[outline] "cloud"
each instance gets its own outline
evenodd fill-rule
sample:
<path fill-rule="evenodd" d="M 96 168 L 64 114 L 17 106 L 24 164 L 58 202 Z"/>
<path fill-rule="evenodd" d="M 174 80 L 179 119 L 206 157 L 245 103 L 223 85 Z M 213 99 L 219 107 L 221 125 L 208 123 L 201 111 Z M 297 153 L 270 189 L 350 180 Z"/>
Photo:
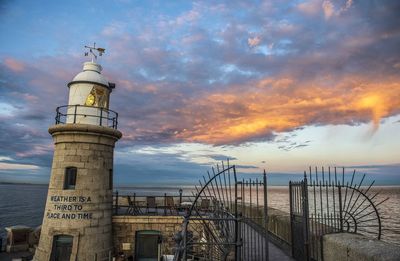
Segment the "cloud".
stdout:
<path fill-rule="evenodd" d="M 263 137 L 273 137 L 273 133 L 280 132 L 288 132 L 307 125 L 347 124 L 351 125 L 373 121 L 375 128 L 379 126 L 380 119 L 399 113 L 400 101 L 394 97 L 400 92 L 400 83 L 395 80 L 384 82 L 363 81 L 356 78 L 349 78 L 327 88 L 316 86 L 310 82 L 303 82 L 292 79 L 287 86 L 275 85 L 281 79 L 273 79 L 269 85 L 265 79 L 247 86 L 246 91 L 242 91 L 242 86 L 231 87 L 230 91 L 210 94 L 200 99 L 192 100 L 180 111 L 187 122 L 185 130 L 177 133 L 176 137 L 185 140 L 215 144 L 238 143 Z"/>
<path fill-rule="evenodd" d="M 396 163 L 392 164 L 380 164 L 362 165 L 344 166 L 348 169 L 355 169 L 360 180 L 362 174 L 366 174 L 366 176 L 370 181 L 375 180 L 375 184 L 383 184 L 388 185 L 395 184 L 399 184 L 400 180 L 400 163 Z"/>
<path fill-rule="evenodd" d="M 328 1 L 324 1 L 322 4 L 324 15 L 326 19 L 328 19 L 332 17 L 334 13 L 334 6 L 332 2 Z"/>
<path fill-rule="evenodd" d="M 347 0 L 345 4 L 341 9 L 341 12 L 347 11 L 348 9 L 352 7 L 353 3 L 353 0 Z"/>
<path fill-rule="evenodd" d="M 169 148 L 165 147 L 160 149 L 147 147 L 146 148 L 131 150 L 124 149 L 117 152 L 115 159 L 115 179 L 118 180 L 117 184 L 126 185 L 134 185 L 147 183 L 156 184 L 170 184 L 174 185 L 181 184 L 192 184 L 196 180 L 206 173 L 207 167 L 203 165 L 191 161 L 181 153 L 177 152 L 175 147 Z M 141 153 L 144 151 L 151 151 L 151 153 Z"/>
<path fill-rule="evenodd" d="M 315 0 L 311 1 L 308 1 L 302 2 L 297 5 L 297 8 L 303 13 L 309 15 L 316 15 L 320 12 L 321 8 L 321 4 L 320 0 Z"/>
<path fill-rule="evenodd" d="M 235 165 L 237 169 L 259 169 L 259 167 L 251 165 Z"/>
<path fill-rule="evenodd" d="M 378 129 L 381 120 L 400 113 L 399 95 L 400 91 L 399 60 L 396 56 L 399 50 L 398 3 L 391 2 L 313 1 L 299 3 L 270 1 L 258 6 L 241 1 L 211 6 L 202 2 L 178 6 L 165 4 L 144 8 L 139 5 L 124 5 L 123 10 L 112 12 L 93 28 L 89 38 L 100 39 L 108 51 L 101 59 L 105 75 L 118 86 L 112 93 L 110 108 L 119 113 L 119 126 L 125 137 L 118 143 L 119 150 L 138 146 L 162 147 L 177 144 L 243 145 L 250 142 L 273 141 L 282 134 L 313 125 L 356 125 L 372 122 L 374 130 Z M 0 58 L 0 118 L 1 122 L 0 155 L 7 155 L 20 164 L 37 164 L 42 167 L 51 165 L 52 140 L 46 129 L 54 123 L 55 107 L 67 104 L 68 90 L 66 84 L 79 71 L 86 58 L 79 56 L 79 47 L 64 48 L 65 42 L 47 38 L 42 40 L 61 52 L 52 52 L 31 46 L 32 56 L 10 55 L 24 53 L 17 42 L 14 52 L 5 45 Z M 185 159 L 198 164 L 207 164 L 220 157 L 229 157 L 229 152 L 192 153 Z M 162 152 L 147 150 L 152 155 L 182 157 L 187 151 Z M 309 143 L 293 143 L 289 140 L 278 144 L 284 149 L 302 148 Z M 54 29 L 46 29 L 46 38 L 60 31 L 55 22 Z M 67 31 L 63 37 L 74 39 Z M 24 29 L 15 24 L 15 31 Z"/>
<path fill-rule="evenodd" d="M 250 47 L 254 47 L 259 45 L 261 41 L 261 40 L 262 39 L 257 36 L 256 36 L 252 38 L 248 38 L 248 44 Z"/>
<path fill-rule="evenodd" d="M 200 15 L 198 11 L 194 10 L 190 10 L 189 12 L 185 13 L 180 16 L 176 18 L 175 23 L 179 26 L 185 25 L 187 23 L 192 23 L 197 20 L 199 19 Z"/>
<path fill-rule="evenodd" d="M 113 22 L 106 26 L 102 29 L 101 34 L 106 37 L 112 37 L 126 33 L 125 28 L 126 30 L 126 24 L 124 23 L 113 21 L 115 22 Z"/>
<path fill-rule="evenodd" d="M 10 163 L 0 162 L 0 171 L 7 170 L 35 170 L 39 169 L 39 167 L 35 165 L 28 164 Z"/>
<path fill-rule="evenodd" d="M 376 37 L 389 29 L 394 21 L 387 14 L 386 26 L 367 30 L 356 26 L 358 17 L 362 17 L 367 10 L 353 8 L 352 2 L 348 1 L 335 9 L 333 2 L 325 1 L 327 16 L 331 17 L 341 10 L 351 11 L 355 18 L 349 16 L 340 21 L 325 21 L 324 17 L 304 17 L 304 10 L 318 9 L 315 0 L 292 16 L 282 19 L 278 6 L 269 7 L 270 16 L 264 19 L 260 10 L 248 8 L 241 19 L 234 22 L 229 18 L 236 11 L 232 8 L 223 8 L 223 19 L 228 20 L 222 28 L 216 28 L 202 20 L 208 9 L 200 4 L 172 19 L 168 16 L 164 21 L 197 21 L 189 26 L 179 23 L 186 29 L 177 35 L 165 34 L 165 24 L 147 27 L 145 38 L 129 33 L 109 38 L 112 53 L 108 61 L 110 65 L 105 70 L 117 83 L 111 105 L 120 115 L 120 126 L 125 135 L 122 144 L 128 147 L 131 143 L 146 144 L 197 142 L 217 145 L 230 144 L 241 144 L 254 141 L 273 140 L 277 133 L 288 132 L 311 125 L 345 124 L 352 125 L 373 122 L 375 131 L 379 126 L 380 119 L 399 114 L 399 105 L 394 98 L 399 92 L 399 81 L 391 54 L 397 48 L 395 36 L 383 39 Z M 274 45 L 263 52 L 254 52 L 243 46 L 255 46 L 261 50 L 261 39 Z M 252 28 L 257 36 L 249 34 L 248 28 Z M 378 48 L 383 52 L 375 55 L 374 48 Z M 359 28 L 353 33 L 345 33 L 353 28 Z M 320 12 L 323 5 L 318 2 Z M 293 22 L 298 19 L 304 23 Z"/>
<path fill-rule="evenodd" d="M 357 165 L 347 166 L 347 168 L 355 168 L 360 169 L 358 168 L 365 169 L 380 169 L 378 168 L 385 169 L 395 169 L 400 170 L 400 163 L 397 163 L 393 164 L 384 164 L 366 165 Z"/>
<path fill-rule="evenodd" d="M 222 161 L 226 162 L 228 160 L 230 161 L 237 160 L 237 158 L 225 155 L 211 154 L 212 155 L 208 155 L 206 156 L 216 161 Z"/>
<path fill-rule="evenodd" d="M 322 6 L 325 18 L 328 19 L 335 15 L 338 16 L 350 9 L 353 4 L 353 1 L 351 0 L 347 0 L 343 6 L 340 9 L 336 10 L 334 4 L 331 2 L 333 1 L 325 0 L 322 4 Z"/>
<path fill-rule="evenodd" d="M 291 150 L 309 146 L 312 141 L 310 140 L 300 141 L 294 141 L 293 138 L 297 137 L 295 136 L 297 135 L 292 133 L 288 135 L 286 134 L 282 134 L 276 137 L 273 141 L 279 145 L 278 148 L 285 151 L 291 151 Z"/>
<path fill-rule="evenodd" d="M 0 181 L 5 181 L 22 180 L 28 176 L 28 180 L 25 180 L 25 182 L 29 180 L 30 177 L 34 177 L 38 172 L 41 168 L 41 167 L 35 164 L 30 164 L 23 161 L 19 161 L 7 156 L 0 156 Z"/>
<path fill-rule="evenodd" d="M 10 69 L 15 72 L 20 72 L 24 71 L 25 67 L 24 63 L 13 58 L 8 58 L 4 59 L 4 64 Z"/>
<path fill-rule="evenodd" d="M 15 111 L 15 107 L 12 105 L 6 102 L 0 102 L 0 116 L 12 116 Z"/>
<path fill-rule="evenodd" d="M 0 156 L 0 161 L 11 161 L 12 159 L 12 158 L 5 156 Z"/>
<path fill-rule="evenodd" d="M 201 17 L 201 14 L 199 9 L 198 11 L 198 6 L 194 5 L 193 9 L 184 12 L 177 16 L 172 18 L 166 17 L 161 17 L 160 22 L 159 20 L 158 25 L 164 28 L 174 29 L 178 29 L 184 26 L 191 25 L 195 24 Z"/>

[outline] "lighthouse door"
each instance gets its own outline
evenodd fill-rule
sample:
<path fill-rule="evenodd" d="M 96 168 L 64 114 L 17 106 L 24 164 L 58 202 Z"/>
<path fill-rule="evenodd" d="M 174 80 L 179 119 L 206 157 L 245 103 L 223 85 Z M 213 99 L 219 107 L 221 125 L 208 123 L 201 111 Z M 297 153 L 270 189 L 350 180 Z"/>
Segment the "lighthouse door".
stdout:
<path fill-rule="evenodd" d="M 56 235 L 58 236 L 54 236 L 52 253 L 51 256 L 51 261 L 70 261 L 70 258 L 72 250 L 73 237 L 68 235 Z"/>

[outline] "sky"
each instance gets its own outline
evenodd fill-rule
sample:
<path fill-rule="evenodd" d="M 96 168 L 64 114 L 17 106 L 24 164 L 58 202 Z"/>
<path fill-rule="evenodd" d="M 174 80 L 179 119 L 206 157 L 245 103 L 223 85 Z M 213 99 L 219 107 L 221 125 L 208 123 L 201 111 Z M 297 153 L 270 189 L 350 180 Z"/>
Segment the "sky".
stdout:
<path fill-rule="evenodd" d="M 119 113 L 119 129 L 124 135 L 115 148 L 114 164 L 115 185 L 156 185 L 193 184 L 214 165 L 228 159 L 241 175 L 259 176 L 265 168 L 273 184 L 284 185 L 291 179 L 298 179 L 309 166 L 344 167 L 350 172 L 354 169 L 381 185 L 400 185 L 400 2 L 386 0 L 233 1 L 40 1 L 2 0 L 0 8 L 0 182 L 48 183 L 54 146 L 47 130 L 54 122 L 55 108 L 68 103 L 68 83 L 81 69 L 86 60 L 84 46 L 94 43 L 106 49 L 105 54 L 98 61 L 104 67 L 103 74 L 117 86 L 112 95 L 109 108 Z"/>

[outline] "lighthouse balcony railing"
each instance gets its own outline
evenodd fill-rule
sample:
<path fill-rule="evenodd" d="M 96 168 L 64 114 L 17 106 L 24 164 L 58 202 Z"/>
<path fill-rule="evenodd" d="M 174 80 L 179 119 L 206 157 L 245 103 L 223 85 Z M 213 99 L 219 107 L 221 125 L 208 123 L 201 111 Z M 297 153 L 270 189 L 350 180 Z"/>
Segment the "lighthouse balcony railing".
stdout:
<path fill-rule="evenodd" d="M 57 107 L 56 111 L 55 124 L 64 124 L 68 123 L 77 124 L 88 124 L 102 126 L 117 129 L 118 123 L 118 113 L 114 111 L 105 108 L 92 106 L 78 105 L 66 105 Z"/>

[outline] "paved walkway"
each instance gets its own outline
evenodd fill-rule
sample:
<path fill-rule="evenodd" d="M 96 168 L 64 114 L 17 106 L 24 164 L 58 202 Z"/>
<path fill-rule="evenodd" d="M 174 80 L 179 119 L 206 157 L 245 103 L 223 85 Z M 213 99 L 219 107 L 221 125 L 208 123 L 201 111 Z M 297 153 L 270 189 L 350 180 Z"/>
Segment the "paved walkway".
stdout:
<path fill-rule="evenodd" d="M 279 248 L 272 243 L 270 241 L 269 246 L 269 260 L 272 261 L 279 261 L 277 260 L 286 261 L 294 261 L 294 259 L 293 258 L 289 256 Z"/>
<path fill-rule="evenodd" d="M 242 255 L 242 261 L 262 261 L 267 260 L 267 256 L 266 243 L 265 245 L 266 240 L 265 236 L 257 229 L 252 226 L 242 222 L 242 236 L 243 240 Z M 289 261 L 295 260 L 288 255 L 282 250 L 272 243 L 270 242 L 268 243 L 269 261 Z"/>

